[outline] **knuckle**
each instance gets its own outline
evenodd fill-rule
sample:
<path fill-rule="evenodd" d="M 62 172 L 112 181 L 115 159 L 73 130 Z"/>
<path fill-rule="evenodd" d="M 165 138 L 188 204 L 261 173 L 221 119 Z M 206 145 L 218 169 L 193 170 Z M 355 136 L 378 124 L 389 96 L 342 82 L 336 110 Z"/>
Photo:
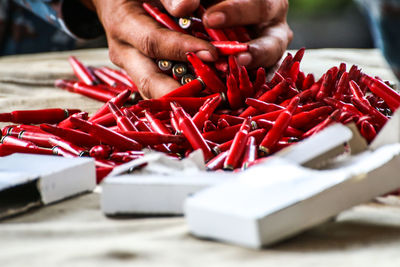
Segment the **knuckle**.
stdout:
<path fill-rule="evenodd" d="M 108 51 L 110 61 L 116 65 L 120 67 L 122 67 L 122 63 L 120 59 L 119 54 L 116 49 L 112 46 L 109 47 L 109 53 Z"/>
<path fill-rule="evenodd" d="M 139 86 L 139 90 L 142 96 L 144 96 L 146 98 L 151 98 L 151 85 L 150 87 L 151 82 L 150 77 L 146 76 L 147 77 L 141 77 L 138 84 Z"/>
<path fill-rule="evenodd" d="M 141 51 L 146 55 L 149 57 L 153 58 L 157 58 L 159 54 L 159 50 L 158 45 L 156 39 L 149 34 L 146 34 L 142 39 L 140 43 L 141 43 Z"/>

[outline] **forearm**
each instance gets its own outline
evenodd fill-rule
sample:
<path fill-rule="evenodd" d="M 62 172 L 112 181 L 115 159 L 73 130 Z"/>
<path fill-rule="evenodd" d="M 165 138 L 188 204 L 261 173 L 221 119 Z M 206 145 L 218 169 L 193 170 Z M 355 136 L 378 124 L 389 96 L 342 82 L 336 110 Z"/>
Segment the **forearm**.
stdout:
<path fill-rule="evenodd" d="M 98 19 L 96 14 L 93 10 L 93 6 L 91 0 L 65 0 L 67 1 L 59 0 L 13 0 L 17 3 L 32 11 L 35 14 L 56 27 L 64 31 L 75 38 L 90 39 L 98 37 L 104 33 L 101 24 Z"/>

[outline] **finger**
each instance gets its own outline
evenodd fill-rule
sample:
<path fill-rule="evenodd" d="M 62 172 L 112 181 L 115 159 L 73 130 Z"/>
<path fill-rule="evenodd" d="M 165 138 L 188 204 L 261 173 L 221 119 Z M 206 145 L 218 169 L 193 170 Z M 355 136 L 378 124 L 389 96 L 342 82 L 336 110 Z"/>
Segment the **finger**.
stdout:
<path fill-rule="evenodd" d="M 287 47 L 292 39 L 292 32 L 289 27 L 286 23 L 279 23 L 279 24 L 272 26 L 264 28 L 261 32 L 261 37 L 257 39 L 252 40 L 249 44 L 249 53 L 242 53 L 237 56 L 238 62 L 239 64 L 254 68 L 262 66 L 264 67 L 268 67 L 272 66 L 277 63 L 285 51 Z"/>
<path fill-rule="evenodd" d="M 118 26 L 113 28 L 112 34 L 111 38 L 117 39 L 130 45 L 138 49 L 145 55 L 152 58 L 166 59 L 180 61 L 186 61 L 186 52 L 195 52 L 203 61 L 215 61 L 218 57 L 216 49 L 208 42 L 194 37 L 190 35 L 184 34 L 170 30 L 161 25 L 146 13 L 139 3 L 134 1 L 129 1 L 124 7 L 126 12 L 122 19 L 118 17 Z"/>
<path fill-rule="evenodd" d="M 223 1 L 209 8 L 204 15 L 203 20 L 206 26 L 212 28 L 220 28 L 257 24 L 268 21 L 275 23 L 279 20 L 283 20 L 285 18 L 288 7 L 288 0 L 226 0 L 228 1 Z"/>
<path fill-rule="evenodd" d="M 168 13 L 175 17 L 184 17 L 189 16 L 199 7 L 200 1 L 201 0 L 161 0 L 161 2 L 166 10 L 168 11 Z"/>
<path fill-rule="evenodd" d="M 125 44 L 114 44 L 114 46 L 110 47 L 110 57 L 115 64 L 126 70 L 129 75 L 138 88 L 140 93 L 145 99 L 152 98 L 158 98 L 179 87 L 180 85 L 177 81 L 161 72 L 152 59 L 145 56 L 138 50 Z"/>

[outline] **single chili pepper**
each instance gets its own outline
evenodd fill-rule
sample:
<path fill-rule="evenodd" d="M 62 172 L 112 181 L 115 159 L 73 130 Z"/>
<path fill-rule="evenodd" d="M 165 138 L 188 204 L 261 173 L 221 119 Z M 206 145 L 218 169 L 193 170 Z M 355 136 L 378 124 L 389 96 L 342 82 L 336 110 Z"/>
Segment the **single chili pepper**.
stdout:
<path fill-rule="evenodd" d="M 303 47 L 298 50 L 297 51 L 293 57 L 293 61 L 295 62 L 299 62 L 300 63 L 303 58 L 303 57 L 305 53 L 305 47 Z"/>
<path fill-rule="evenodd" d="M 345 103 L 341 101 L 335 99 L 333 98 L 327 97 L 323 99 L 324 102 L 333 107 L 337 109 L 342 109 L 340 110 L 349 112 L 355 116 L 359 116 L 358 117 L 362 116 L 362 113 L 355 107 L 351 104 Z"/>
<path fill-rule="evenodd" d="M 198 112 L 193 116 L 192 120 L 195 125 L 199 130 L 203 126 L 205 121 L 209 119 L 210 117 L 218 107 L 222 101 L 220 96 L 218 96 L 205 101 L 204 103 L 200 108 Z"/>
<path fill-rule="evenodd" d="M 10 125 L 3 128 L 1 132 L 2 135 L 10 135 L 16 137 L 17 137 L 20 132 L 25 130 L 27 131 L 41 133 L 46 133 L 37 126 L 35 125 L 28 125 L 21 124 L 17 125 Z"/>
<path fill-rule="evenodd" d="M 232 73 L 227 77 L 227 96 L 229 104 L 232 109 L 237 109 L 241 107 L 243 103 L 243 98 L 240 90 L 238 87 L 237 82 L 235 78 Z"/>
<path fill-rule="evenodd" d="M 306 78 L 306 77 L 304 73 L 305 72 L 299 71 L 298 76 L 297 74 L 297 78 L 295 82 L 295 87 L 299 90 L 303 90 L 303 86 L 302 88 L 304 82 Z"/>
<path fill-rule="evenodd" d="M 248 165 L 255 161 L 257 158 L 257 146 L 256 141 L 254 137 L 250 136 L 247 141 L 245 150 L 244 155 L 242 161 L 241 168 L 243 169 L 247 169 Z"/>
<path fill-rule="evenodd" d="M 148 14 L 161 24 L 167 28 L 184 34 L 188 33 L 183 29 L 170 17 L 166 14 L 162 12 L 156 7 L 146 2 L 145 2 L 141 4 Z"/>
<path fill-rule="evenodd" d="M 217 130 L 217 128 L 214 123 L 211 122 L 213 121 L 208 120 L 204 122 L 203 131 L 204 132 L 208 132 Z"/>
<path fill-rule="evenodd" d="M 315 78 L 313 74 L 308 74 L 305 79 L 301 88 L 303 89 L 301 90 L 305 90 L 310 88 L 315 82 Z"/>
<path fill-rule="evenodd" d="M 285 130 L 283 134 L 284 136 L 301 137 L 304 133 L 301 131 L 297 129 L 290 126 L 288 126 L 286 130 Z M 262 119 L 258 119 L 257 121 L 256 119 L 257 126 L 258 128 L 262 128 L 268 130 L 269 130 L 273 127 L 274 123 L 274 122 L 268 120 Z"/>
<path fill-rule="evenodd" d="M 179 128 L 182 130 L 183 134 L 187 139 L 191 145 L 194 150 L 201 149 L 203 153 L 206 162 L 213 158 L 214 154 L 191 119 L 189 115 L 186 113 L 182 107 L 178 107 L 171 102 L 171 107 L 179 123 Z"/>
<path fill-rule="evenodd" d="M 271 103 L 274 103 L 278 97 L 279 96 L 287 91 L 289 87 L 289 83 L 287 80 L 283 80 L 273 88 L 270 90 L 266 92 L 260 97 L 259 96 L 258 100 Z M 257 110 L 252 107 L 249 107 L 243 112 L 238 116 L 243 117 L 247 117 L 256 114 Z"/>
<path fill-rule="evenodd" d="M 256 109 L 261 112 L 268 113 L 273 111 L 285 109 L 285 108 L 276 104 L 270 103 L 266 103 L 266 102 L 251 98 L 247 98 L 245 102 L 247 105 L 252 107 Z"/>
<path fill-rule="evenodd" d="M 319 132 L 324 129 L 331 124 L 335 122 L 338 122 L 341 114 L 341 111 L 337 109 L 323 121 L 317 125 L 312 128 L 302 135 L 302 139 L 308 138 L 309 137 Z"/>
<path fill-rule="evenodd" d="M 110 112 L 108 105 L 108 103 L 112 102 L 115 106 L 119 108 L 123 106 L 122 105 L 126 103 L 129 98 L 130 94 L 131 96 L 131 91 L 128 89 L 127 89 L 116 96 L 111 99 L 99 109 L 97 110 L 95 114 L 94 114 L 90 117 L 89 121 L 92 121 L 99 117 L 100 117 Z"/>
<path fill-rule="evenodd" d="M 317 94 L 316 97 L 317 100 L 321 100 L 331 95 L 333 80 L 332 73 L 328 71 L 324 76 L 323 82 L 322 83 L 320 89 Z"/>
<path fill-rule="evenodd" d="M 211 44 L 215 46 L 220 55 L 234 55 L 239 53 L 246 52 L 249 50 L 249 45 L 246 43 L 241 43 L 237 41 L 212 41 Z"/>
<path fill-rule="evenodd" d="M 235 56 L 232 55 L 228 57 L 228 63 L 230 71 L 230 75 L 233 75 L 233 77 L 239 77 L 239 71 L 240 67 L 237 61 Z"/>
<path fill-rule="evenodd" d="M 323 106 L 327 106 L 328 105 L 323 102 L 311 102 L 298 107 L 294 113 L 295 114 L 306 111 L 310 111 Z"/>
<path fill-rule="evenodd" d="M 284 110 L 284 109 L 282 110 L 278 110 L 267 113 L 262 114 L 254 116 L 253 119 L 255 121 L 259 121 L 257 120 L 263 119 L 273 121 L 275 121 L 278 117 Z"/>
<path fill-rule="evenodd" d="M 99 87 L 87 85 L 83 83 L 67 81 L 68 80 L 56 80 L 55 82 L 55 86 L 59 88 L 68 90 L 68 91 L 76 93 L 101 101 L 106 102 L 113 98 L 115 96 L 112 92 L 101 89 Z"/>
<path fill-rule="evenodd" d="M 22 147 L 27 147 L 34 148 L 38 147 L 37 145 L 30 141 L 18 139 L 17 137 L 11 136 L 4 136 L 0 139 L 0 143 L 3 144 L 4 144 Z"/>
<path fill-rule="evenodd" d="M 238 41 L 239 39 L 234 29 L 232 28 L 227 28 L 223 29 L 223 30 L 229 41 Z"/>
<path fill-rule="evenodd" d="M 124 150 L 139 150 L 143 147 L 139 143 L 116 132 L 114 132 L 101 125 L 91 122 L 86 121 L 76 118 L 71 117 L 71 122 L 77 126 L 77 127 L 82 129 L 87 132 L 93 136 L 97 139 L 107 144 L 114 146 L 119 149 Z"/>
<path fill-rule="evenodd" d="M 357 76 L 358 76 L 357 71 L 358 73 L 358 67 L 356 65 L 352 65 L 352 66 L 349 71 L 349 80 L 356 80 Z"/>
<path fill-rule="evenodd" d="M 51 134 L 47 133 L 34 132 L 25 130 L 23 130 L 15 137 L 19 137 L 17 138 L 27 141 L 29 141 L 37 145 L 37 146 L 49 148 L 53 147 L 54 146 L 50 144 L 49 139 L 50 138 L 55 138 L 55 136 Z"/>
<path fill-rule="evenodd" d="M 230 126 L 230 125 L 225 119 L 221 118 L 220 118 L 217 123 L 217 129 L 220 130 L 221 130 Z"/>
<path fill-rule="evenodd" d="M 375 138 L 377 134 L 372 124 L 365 120 L 361 123 L 360 131 L 361 135 L 366 139 L 368 143 L 371 143 L 374 138 Z"/>
<path fill-rule="evenodd" d="M 130 78 L 130 77 L 123 73 L 122 73 L 119 71 L 106 67 L 103 67 L 99 69 L 101 70 L 108 75 L 121 83 L 129 87 L 129 89 L 130 87 L 132 92 L 138 92 L 138 88 L 136 86 Z"/>
<path fill-rule="evenodd" d="M 208 87 L 214 92 L 226 92 L 226 88 L 222 81 L 219 78 L 215 72 L 208 66 L 201 61 L 194 53 L 190 52 L 186 54 L 188 60 L 192 65 L 195 71 L 196 75 L 200 77 L 203 81 L 207 87 Z"/>
<path fill-rule="evenodd" d="M 188 70 L 186 65 L 181 63 L 177 63 L 179 64 L 175 64 L 172 68 L 172 74 L 174 79 L 180 81 L 182 77 L 186 74 L 187 74 Z"/>
<path fill-rule="evenodd" d="M 10 155 L 14 153 L 19 153 L 36 154 L 53 155 L 52 150 L 46 149 L 48 148 L 32 147 L 26 147 L 17 145 L 9 144 L 0 144 L 0 157 Z"/>
<path fill-rule="evenodd" d="M 161 98 L 180 97 L 192 97 L 199 94 L 205 87 L 205 86 L 203 82 L 200 78 L 197 78 L 186 84 L 168 93 Z"/>
<path fill-rule="evenodd" d="M 75 113 L 80 112 L 80 110 L 74 109 L 64 109 L 55 108 L 51 109 L 29 110 L 19 110 L 13 111 L 9 113 L 0 113 L 0 121 L 5 122 L 21 123 L 28 124 L 51 123 L 57 123 L 63 120 L 69 116 Z"/>
<path fill-rule="evenodd" d="M 217 124 L 219 119 L 222 118 L 226 120 L 230 125 L 233 125 L 242 124 L 242 122 L 246 119 L 239 117 L 227 114 L 214 114 L 216 113 L 212 114 L 211 118 L 210 118 L 213 123 L 216 124 Z"/>
<path fill-rule="evenodd" d="M 174 113 L 171 110 L 170 113 L 170 123 L 175 132 L 175 135 L 181 135 L 182 133 L 180 129 L 179 128 L 179 124 L 176 118 L 175 117 Z"/>
<path fill-rule="evenodd" d="M 293 113 L 296 109 L 300 101 L 300 97 L 296 97 L 291 100 L 291 101 L 286 110 L 283 111 L 278 117 L 274 125 L 268 132 L 264 138 L 259 146 L 259 150 L 267 154 L 269 154 L 274 145 L 276 144 L 283 135 L 284 131 L 286 130 L 290 123 L 292 119 L 292 115 Z"/>
<path fill-rule="evenodd" d="M 361 80 L 364 84 L 365 83 L 372 92 L 383 99 L 392 111 L 395 111 L 400 105 L 400 94 L 398 93 L 387 85 L 379 80 L 367 75 L 364 75 Z"/>
<path fill-rule="evenodd" d="M 64 120 L 59 123 L 58 122 L 58 127 L 65 128 L 73 128 L 73 126 L 71 122 L 70 123 L 70 118 L 72 117 L 76 117 L 85 120 L 89 119 L 88 118 L 88 113 L 86 112 L 78 112 L 73 114 Z"/>
<path fill-rule="evenodd" d="M 298 75 L 300 71 L 300 63 L 299 61 L 295 61 L 292 65 L 288 73 L 288 77 L 292 80 L 292 85 L 295 86 L 295 83 L 298 77 Z"/>
<path fill-rule="evenodd" d="M 258 92 L 261 88 L 266 82 L 266 72 L 265 68 L 261 67 L 257 69 L 256 78 L 253 84 L 253 90 L 254 92 Z"/>
<path fill-rule="evenodd" d="M 185 76 L 184 74 L 180 80 L 181 85 L 183 85 L 187 84 L 196 79 L 196 77 L 194 75 L 190 74 L 185 74 Z"/>
<path fill-rule="evenodd" d="M 287 55 L 282 62 L 280 66 L 273 77 L 269 83 L 268 81 L 268 86 L 271 88 L 275 87 L 280 81 L 281 81 L 280 76 L 284 76 L 285 77 L 289 71 L 293 63 L 293 57 L 291 53 L 288 53 Z"/>
<path fill-rule="evenodd" d="M 72 143 L 62 139 L 50 137 L 48 142 L 54 146 L 59 147 L 77 156 L 89 156 L 89 152 L 85 149 L 73 144 Z"/>
<path fill-rule="evenodd" d="M 291 120 L 290 125 L 291 126 L 297 129 L 303 129 L 309 127 L 310 127 L 311 124 L 316 123 L 318 118 L 322 116 L 326 116 L 333 111 L 333 108 L 329 106 L 323 106 L 309 111 L 305 111 L 294 115 Z"/>
<path fill-rule="evenodd" d="M 63 147 L 54 146 L 52 149 L 53 156 L 54 155 L 56 155 L 68 158 L 74 158 L 78 156 L 74 154 L 62 148 Z"/>
<path fill-rule="evenodd" d="M 223 143 L 232 139 L 236 133 L 240 128 L 240 124 L 232 126 L 230 126 L 225 128 L 221 130 L 206 132 L 201 135 L 207 140 L 209 140 L 218 143 Z"/>
<path fill-rule="evenodd" d="M 341 76 L 337 86 L 337 88 L 333 96 L 333 98 L 338 99 L 336 100 L 341 100 L 343 99 L 343 95 L 348 91 L 348 87 L 349 83 L 348 74 L 347 72 L 344 72 Z"/>
<path fill-rule="evenodd" d="M 79 80 L 88 85 L 95 85 L 99 83 L 99 82 L 96 78 L 87 67 L 82 64 L 76 57 L 72 56 L 69 57 L 69 62 L 75 74 L 79 79 Z"/>
<path fill-rule="evenodd" d="M 157 133 L 169 135 L 171 133 L 165 125 L 150 112 L 149 111 L 145 111 L 145 116 L 152 130 Z"/>
<path fill-rule="evenodd" d="M 90 135 L 84 132 L 78 130 L 67 128 L 63 128 L 48 124 L 42 124 L 41 123 L 40 128 L 46 132 L 50 133 L 63 139 L 79 146 L 86 147 L 92 147 L 96 145 L 99 145 L 99 141 L 95 139 Z"/>
<path fill-rule="evenodd" d="M 312 100 L 316 96 L 321 86 L 321 83 L 317 82 L 308 89 L 305 90 L 299 93 L 297 96 L 300 97 L 300 101 L 303 102 L 311 98 Z M 280 105 L 285 107 L 290 103 L 291 99 L 288 99 L 281 103 L 280 104 Z"/>
<path fill-rule="evenodd" d="M 223 168 L 224 163 L 229 151 L 225 151 L 225 152 L 220 153 L 207 163 L 206 162 L 206 167 L 207 171 L 214 171 L 219 170 Z"/>
<path fill-rule="evenodd" d="M 238 26 L 232 29 L 235 31 L 237 38 L 238 36 L 238 41 L 243 42 L 248 42 L 252 39 L 251 38 L 246 28 L 242 26 Z"/>
<path fill-rule="evenodd" d="M 251 129 L 251 119 L 246 119 L 241 126 L 238 132 L 236 133 L 229 151 L 224 163 L 224 169 L 232 170 L 238 167 L 239 167 L 242 158 L 245 151 L 249 132 Z"/>
<path fill-rule="evenodd" d="M 124 114 L 113 102 L 109 102 L 108 105 L 108 107 L 117 123 L 118 129 L 122 131 L 137 131 L 137 129 L 132 121 L 126 116 Z"/>
<path fill-rule="evenodd" d="M 158 67 L 163 73 L 168 74 L 172 73 L 172 68 L 173 64 L 172 61 L 168 60 L 157 60 L 157 62 L 156 62 Z"/>
<path fill-rule="evenodd" d="M 257 145 L 260 143 L 265 136 L 267 132 L 267 130 L 262 128 L 261 129 L 257 129 L 250 132 L 248 136 L 250 137 L 254 137 Z M 230 140 L 214 147 L 213 150 L 216 154 L 229 150 L 233 142 L 233 139 Z"/>
<path fill-rule="evenodd" d="M 250 80 L 248 73 L 245 67 L 243 66 L 240 67 L 239 78 L 239 88 L 240 90 L 242 95 L 246 98 L 252 96 L 254 93 L 253 85 Z"/>
<path fill-rule="evenodd" d="M 227 76 L 229 71 L 229 67 L 228 63 L 225 58 L 219 58 L 214 62 L 214 66 L 216 70 L 220 72 L 221 75 L 226 76 Z"/>
<path fill-rule="evenodd" d="M 156 132 L 146 132 L 126 131 L 122 131 L 121 134 L 130 138 L 134 140 L 143 145 L 149 146 L 171 143 L 181 145 L 185 143 L 186 142 L 186 138 L 184 136 L 180 135 L 165 134 Z"/>
<path fill-rule="evenodd" d="M 203 97 L 165 97 L 158 99 L 151 99 L 140 101 L 137 105 L 143 109 L 148 109 L 154 111 L 158 111 L 171 110 L 170 103 L 175 102 L 182 106 L 186 110 L 189 112 L 196 112 L 204 103 L 207 99 L 219 96 L 219 94 L 213 94 Z M 223 99 L 225 98 L 222 96 L 220 97 Z"/>
<path fill-rule="evenodd" d="M 95 68 L 89 68 L 94 74 L 97 78 L 105 84 L 112 87 L 121 87 L 125 86 L 104 72 L 103 70 Z"/>

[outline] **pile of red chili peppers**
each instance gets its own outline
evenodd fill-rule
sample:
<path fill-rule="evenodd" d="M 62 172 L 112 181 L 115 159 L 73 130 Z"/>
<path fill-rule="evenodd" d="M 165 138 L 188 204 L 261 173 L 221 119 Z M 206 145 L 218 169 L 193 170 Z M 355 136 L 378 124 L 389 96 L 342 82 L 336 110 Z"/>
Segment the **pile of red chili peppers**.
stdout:
<path fill-rule="evenodd" d="M 379 78 L 369 76 L 353 65 L 348 71 L 345 63 L 331 68 L 317 81 L 313 74 L 306 74 L 299 69 L 305 49 L 301 49 L 294 55 L 288 54 L 270 81 L 266 81 L 266 70 L 260 67 L 253 77 L 244 66 L 239 66 L 234 56 L 238 52 L 248 51 L 246 28 L 219 30 L 205 29 L 199 18 L 180 18 L 179 23 L 149 4 L 144 2 L 145 9 L 158 21 L 170 29 L 208 38 L 220 51 L 221 59 L 213 65 L 205 64 L 193 53 L 187 53 L 189 67 L 181 63 L 175 64 L 193 70 L 195 77 L 187 77 L 182 86 L 159 99 L 141 100 L 135 85 L 125 72 L 104 67 L 98 68 L 85 66 L 74 57 L 70 57 L 70 62 L 78 81 L 66 80 L 56 80 L 56 86 L 106 103 L 95 113 L 89 117 L 88 113 L 73 109 L 21 110 L 0 114 L 0 121 L 19 124 L 3 127 L 0 148 L 0 156 L 20 152 L 40 154 L 53 154 L 67 157 L 90 156 L 95 158 L 98 181 L 108 174 L 115 166 L 142 157 L 144 147 L 163 152 L 172 157 L 181 158 L 198 149 L 203 152 L 208 170 L 233 170 L 244 169 L 279 150 L 309 137 L 335 122 L 346 123 L 355 122 L 366 141 L 371 142 L 400 104 L 400 95 Z M 165 71 L 174 67 L 172 62 L 161 60 L 158 66 Z M 174 72 L 172 76 L 177 79 L 182 79 Z"/>

